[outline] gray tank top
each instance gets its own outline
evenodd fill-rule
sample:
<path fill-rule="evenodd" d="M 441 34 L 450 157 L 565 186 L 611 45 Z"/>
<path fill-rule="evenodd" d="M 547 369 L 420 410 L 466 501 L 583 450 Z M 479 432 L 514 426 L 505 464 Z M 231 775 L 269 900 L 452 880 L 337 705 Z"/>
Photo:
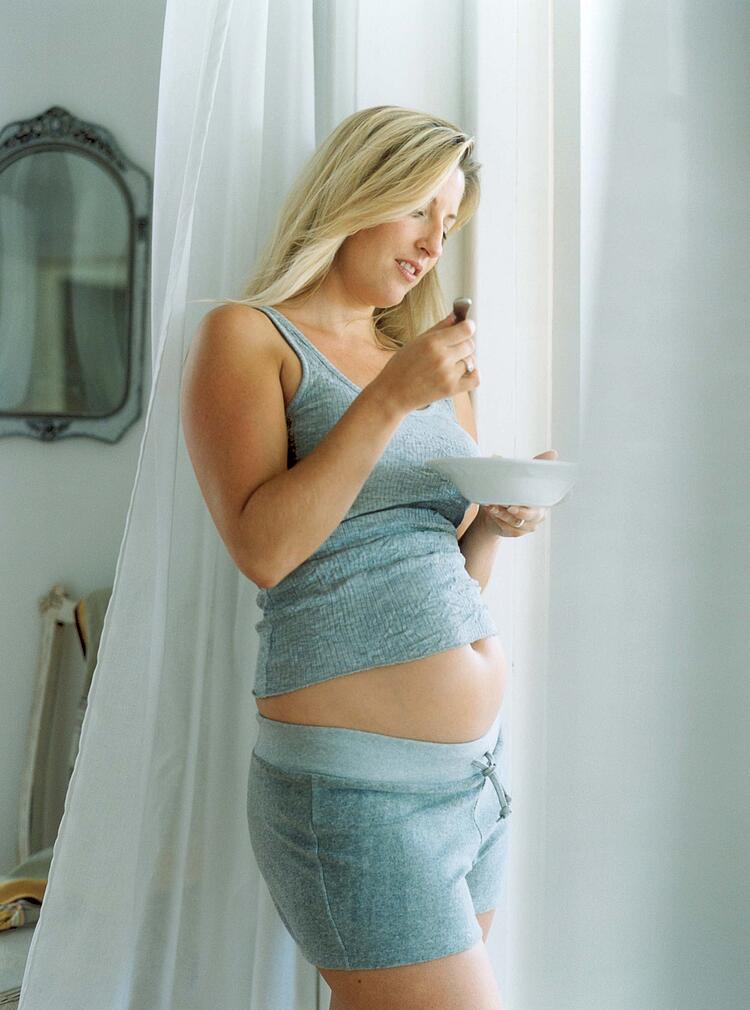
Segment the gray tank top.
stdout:
<path fill-rule="evenodd" d="M 280 694 L 352 672 L 417 659 L 499 633 L 476 580 L 469 575 L 455 534 L 470 503 L 451 482 L 424 464 L 424 460 L 444 456 L 479 456 L 479 447 L 458 422 L 450 396 L 408 414 L 399 425 L 344 518 L 318 549 L 274 587 L 260 590 L 256 599 L 263 616 L 255 626 L 260 638 L 253 695 L 260 697 Z M 279 311 L 267 305 L 261 308 L 298 356 L 302 371 L 301 383 L 286 410 L 289 439 L 289 465 L 309 454 L 341 417 L 361 391 Z"/>

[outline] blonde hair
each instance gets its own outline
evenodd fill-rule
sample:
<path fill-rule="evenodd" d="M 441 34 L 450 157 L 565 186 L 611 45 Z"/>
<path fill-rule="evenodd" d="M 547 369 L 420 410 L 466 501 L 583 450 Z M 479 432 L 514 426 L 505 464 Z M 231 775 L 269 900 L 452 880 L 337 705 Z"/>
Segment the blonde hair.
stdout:
<path fill-rule="evenodd" d="M 343 241 L 357 232 L 402 217 L 423 206 L 459 167 L 465 176 L 465 189 L 451 233 L 459 231 L 472 217 L 480 201 L 479 164 L 472 156 L 475 140 L 448 121 L 412 109 L 387 105 L 365 108 L 345 118 L 312 154 L 284 201 L 273 232 L 259 256 L 241 299 L 224 300 L 259 307 L 312 296 L 323 282 Z M 449 314 L 435 267 L 394 306 L 374 309 L 375 338 L 385 348 L 396 349 Z"/>

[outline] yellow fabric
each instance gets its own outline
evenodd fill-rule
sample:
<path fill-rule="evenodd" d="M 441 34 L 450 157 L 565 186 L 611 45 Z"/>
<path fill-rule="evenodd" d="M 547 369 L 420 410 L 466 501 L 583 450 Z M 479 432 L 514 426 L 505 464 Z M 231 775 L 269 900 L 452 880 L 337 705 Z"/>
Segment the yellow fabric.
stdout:
<path fill-rule="evenodd" d="M 41 902 L 46 888 L 47 880 L 42 878 L 19 878 L 15 879 L 8 879 L 0 884 L 0 905 L 24 899 L 31 899 Z"/>
<path fill-rule="evenodd" d="M 48 881 L 43 878 L 20 877 L 6 879 L 0 883 L 0 932 L 20 927 L 38 921 L 40 908 Z"/>

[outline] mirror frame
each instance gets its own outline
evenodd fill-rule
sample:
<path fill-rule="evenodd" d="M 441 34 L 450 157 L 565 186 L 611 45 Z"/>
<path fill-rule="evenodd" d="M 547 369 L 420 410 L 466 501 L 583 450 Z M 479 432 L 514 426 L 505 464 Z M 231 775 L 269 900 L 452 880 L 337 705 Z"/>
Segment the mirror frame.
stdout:
<path fill-rule="evenodd" d="M 0 172 L 31 151 L 69 151 L 89 158 L 108 173 L 121 191 L 128 207 L 130 220 L 129 310 L 127 393 L 122 405 L 112 413 L 103 417 L 74 416 L 57 413 L 16 414 L 8 412 L 0 414 L 0 437 L 20 435 L 48 441 L 77 436 L 89 437 L 111 443 L 117 442 L 125 432 L 141 415 L 149 280 L 152 185 L 150 176 L 126 157 L 109 131 L 99 125 L 80 120 L 63 107 L 53 106 L 34 118 L 10 123 L 0 131 Z"/>

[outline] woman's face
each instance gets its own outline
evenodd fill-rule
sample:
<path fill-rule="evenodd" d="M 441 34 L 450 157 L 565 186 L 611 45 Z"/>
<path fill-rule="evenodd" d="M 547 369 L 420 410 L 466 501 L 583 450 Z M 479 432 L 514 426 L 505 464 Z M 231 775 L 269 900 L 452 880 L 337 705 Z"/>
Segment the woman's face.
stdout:
<path fill-rule="evenodd" d="M 338 250 L 336 264 L 341 280 L 350 297 L 364 305 L 386 307 L 400 303 L 410 287 L 416 285 L 437 263 L 442 253 L 444 242 L 454 223 L 463 195 L 465 183 L 463 172 L 457 168 L 429 202 L 402 218 L 360 231 L 346 239 Z M 399 260 L 413 262 L 417 273 L 413 275 L 399 265 Z"/>

